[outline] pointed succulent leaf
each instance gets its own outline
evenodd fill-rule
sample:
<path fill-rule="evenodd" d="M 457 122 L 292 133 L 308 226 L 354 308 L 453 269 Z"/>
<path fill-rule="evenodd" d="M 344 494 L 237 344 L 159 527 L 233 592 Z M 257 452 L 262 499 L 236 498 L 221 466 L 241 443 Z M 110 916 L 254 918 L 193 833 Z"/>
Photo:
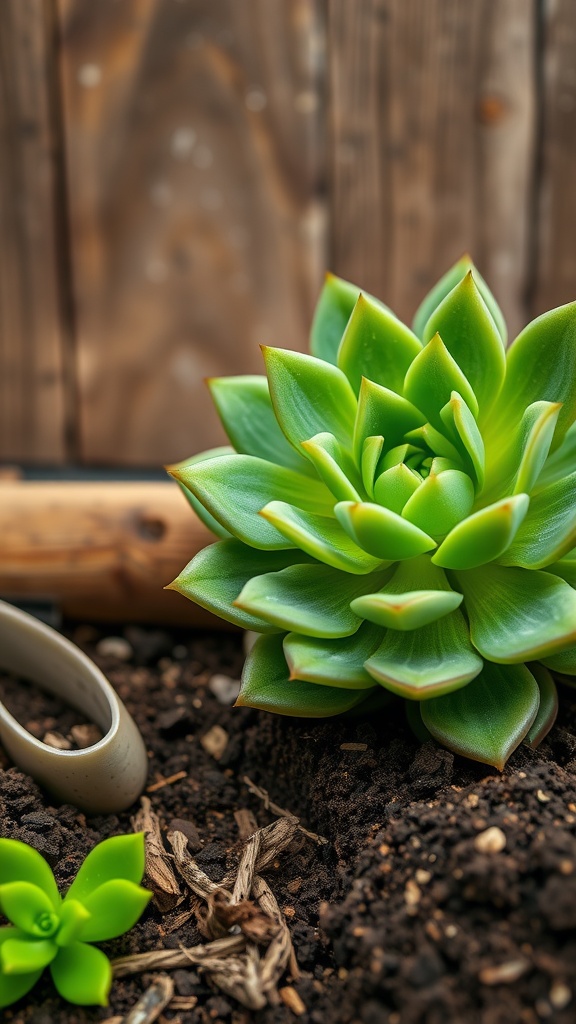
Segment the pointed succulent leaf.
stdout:
<path fill-rule="evenodd" d="M 42 974 L 43 968 L 30 973 L 9 975 L 0 969 L 0 1009 L 9 1006 L 25 996 L 33 987 Z M 9 941 L 8 936 L 4 933 L 16 931 L 10 928 L 0 928 L 0 944 Z M 1 945 L 0 946 L 0 963 L 1 961 Z"/>
<path fill-rule="evenodd" d="M 50 966 L 50 970 L 55 987 L 61 996 L 69 1002 L 79 1005 L 107 1005 L 112 979 L 112 970 L 110 962 L 103 952 L 95 947 L 82 942 L 76 942 L 60 949 L 57 956 Z"/>
<path fill-rule="evenodd" d="M 167 472 L 175 479 L 188 502 L 200 520 L 212 533 L 223 539 L 231 537 L 230 532 L 214 518 L 190 490 L 185 485 L 180 478 L 180 474 L 188 473 L 195 465 L 222 456 L 234 454 L 234 449 L 229 446 L 222 446 L 208 450 L 178 463 L 173 464 L 166 467 Z"/>
<path fill-rule="evenodd" d="M 67 945 L 79 939 L 83 926 L 90 916 L 89 912 L 85 908 L 78 900 L 71 899 L 67 899 L 61 908 L 60 919 L 60 925 L 54 939 L 58 947 Z"/>
<path fill-rule="evenodd" d="M 58 947 L 55 942 L 48 939 L 43 939 L 36 940 L 25 937 L 19 938 L 9 938 L 0 945 L 0 956 L 2 971 L 5 975 L 19 975 L 28 976 L 36 972 L 40 972 L 53 961 L 58 952 Z"/>
<path fill-rule="evenodd" d="M 375 501 L 396 514 L 401 515 L 406 503 L 422 484 L 422 479 L 402 462 L 379 475 L 374 484 L 374 495 Z"/>
<path fill-rule="evenodd" d="M 570 647 L 576 642 L 576 592 L 569 584 L 549 573 L 493 564 L 454 574 L 463 593 L 470 624 L 470 636 L 475 647 L 488 660 L 500 663 L 514 663 L 544 658 Z"/>
<path fill-rule="evenodd" d="M 403 631 L 416 629 L 440 618 L 457 608 L 462 603 L 462 595 L 448 591 L 419 590 L 396 594 L 390 594 L 383 592 L 362 595 L 351 602 L 351 608 L 359 616 L 382 626 Z"/>
<path fill-rule="evenodd" d="M 79 938 L 85 942 L 96 942 L 105 941 L 119 936 L 133 927 L 139 919 L 151 899 L 152 893 L 131 881 L 120 878 L 115 878 L 104 883 L 83 898 L 83 906 L 90 916 L 82 928 Z"/>
<path fill-rule="evenodd" d="M 280 571 L 257 576 L 248 581 L 237 599 L 237 605 L 245 610 L 261 616 L 282 629 L 295 631 L 314 637 L 334 638 L 348 636 L 356 632 L 362 621 L 351 609 L 350 603 L 367 588 L 366 577 L 340 571 L 329 566 L 316 564 L 312 565 L 294 565 Z M 370 579 L 370 583 L 383 584 L 388 573 L 375 573 Z"/>
<path fill-rule="evenodd" d="M 502 387 L 506 371 L 506 361 L 504 347 L 494 321 L 475 282 L 471 270 L 462 281 L 451 290 L 432 314 L 425 327 L 423 339 L 425 344 L 438 334 L 470 384 L 482 413 L 490 408 Z"/>
<path fill-rule="evenodd" d="M 360 390 L 357 413 L 354 429 L 354 453 L 356 460 L 360 462 L 365 441 L 368 437 L 384 435 L 384 451 L 388 451 L 403 442 L 405 433 L 424 423 L 426 418 L 417 408 L 404 398 L 392 391 L 363 377 Z"/>
<path fill-rule="evenodd" d="M 458 523 L 444 540 L 433 556 L 434 563 L 450 569 L 471 569 L 491 561 L 501 556 L 510 546 L 529 508 L 529 499 L 527 495 L 516 495 L 484 508 Z"/>
<path fill-rule="evenodd" d="M 250 614 L 233 604 L 243 587 L 252 577 L 281 570 L 292 564 L 307 562 L 310 556 L 298 550 L 260 551 L 232 539 L 217 542 L 201 550 L 167 588 L 177 591 L 201 606 L 240 627 L 261 632 L 276 632 L 277 628 L 259 616 Z"/>
<path fill-rule="evenodd" d="M 501 310 L 486 282 L 474 265 L 470 256 L 466 253 L 447 272 L 425 297 L 418 310 L 414 319 L 413 330 L 419 338 L 423 337 L 426 324 L 436 309 L 447 295 L 464 279 L 468 272 L 472 270 L 476 283 L 494 321 L 504 345 L 506 344 L 507 332 L 505 321 Z"/>
<path fill-rule="evenodd" d="M 344 333 L 338 352 L 337 365 L 346 374 L 354 391 L 358 394 L 363 376 L 401 395 L 406 370 L 422 347 L 420 342 L 408 327 L 378 303 L 360 294 Z"/>
<path fill-rule="evenodd" d="M 360 459 L 362 480 L 365 491 L 369 497 L 373 497 L 374 482 L 378 467 L 378 463 L 384 447 L 384 437 L 380 435 L 366 437 L 363 443 Z"/>
<path fill-rule="evenodd" d="M 365 663 L 365 667 L 371 676 L 392 692 L 409 699 L 424 700 L 434 695 L 447 693 L 468 683 L 481 671 L 482 661 L 471 645 L 465 620 L 459 609 L 433 622 L 407 633 L 394 630 L 387 631 L 379 648 Z"/>
<path fill-rule="evenodd" d="M 10 922 L 28 934 L 40 939 L 49 938 L 53 935 L 58 926 L 59 918 L 52 901 L 46 892 L 33 883 L 16 881 L 0 885 L 0 906 L 4 914 Z"/>
<path fill-rule="evenodd" d="M 350 689 L 364 689 L 374 688 L 374 680 L 365 670 L 364 663 L 376 650 L 382 640 L 382 629 L 370 623 L 362 623 L 356 633 L 351 636 L 335 639 L 324 639 L 306 636 L 293 632 L 285 637 L 283 647 L 291 678 L 322 685 Z"/>
<path fill-rule="evenodd" d="M 301 442 L 325 431 L 332 433 L 346 448 L 350 446 L 356 410 L 356 397 L 344 373 L 335 366 L 315 357 L 292 351 L 267 347 L 263 349 L 272 403 L 278 423 L 290 443 L 299 451 Z"/>
<path fill-rule="evenodd" d="M 488 451 L 488 462 L 487 471 L 488 481 L 485 493 L 487 500 L 506 494 L 523 492 L 530 493 L 534 488 L 548 455 L 561 407 L 558 403 L 537 402 L 529 406 L 515 430 L 510 435 L 496 440 Z"/>
<path fill-rule="evenodd" d="M 558 712 L 558 695 L 556 686 L 550 672 L 539 663 L 532 663 L 529 667 L 537 682 L 540 696 L 540 700 L 537 714 L 524 740 L 533 750 L 537 748 L 553 726 Z"/>
<path fill-rule="evenodd" d="M 11 839 L 0 839 L 0 881 L 4 884 L 16 881 L 25 881 L 37 886 L 45 892 L 55 910 L 59 908 L 61 900 L 53 874 L 45 859 L 34 849 L 25 843 Z"/>
<path fill-rule="evenodd" d="M 543 568 L 560 559 L 571 550 L 576 542 L 576 471 L 564 478 L 552 483 L 540 490 L 531 498 L 529 510 L 511 545 L 501 557 L 502 564 L 520 566 L 531 569 Z"/>
<path fill-rule="evenodd" d="M 347 324 L 360 294 L 360 288 L 328 272 L 314 315 L 310 341 L 310 349 L 313 355 L 330 363 L 336 364 L 338 349 Z M 388 308 L 379 300 L 365 293 L 364 294 L 368 300 L 375 303 L 384 310 Z"/>
<path fill-rule="evenodd" d="M 414 360 L 407 372 L 404 387 L 404 397 L 420 410 L 428 421 L 442 433 L 444 425 L 440 412 L 449 401 L 453 391 L 459 392 L 475 417 L 478 413 L 478 403 L 470 383 L 446 347 L 440 335 L 435 334 Z"/>
<path fill-rule="evenodd" d="M 538 488 L 554 483 L 572 472 L 576 462 L 576 421 L 568 430 L 561 444 L 552 455 L 547 458 L 537 482 Z"/>
<path fill-rule="evenodd" d="M 434 464 L 440 461 L 435 458 L 429 475 L 407 501 L 402 512 L 403 517 L 432 536 L 439 537 L 449 533 L 458 522 L 468 516 L 472 509 L 474 501 L 474 486 L 469 476 L 462 471 L 451 469 L 438 473 L 434 471 Z"/>
<path fill-rule="evenodd" d="M 281 636 L 261 636 L 255 643 L 246 660 L 242 677 L 242 686 L 236 705 L 253 707 L 290 716 L 305 717 L 329 717 L 346 711 L 364 699 L 367 691 L 363 689 L 351 689 L 327 686 L 290 679 L 288 666 L 283 651 Z"/>
<path fill-rule="evenodd" d="M 540 699 L 538 685 L 534 677 L 525 665 L 502 666 L 486 663 L 481 674 L 464 688 L 450 694 L 427 701 L 421 708 L 423 722 L 435 738 L 445 746 L 457 753 L 491 765 L 501 770 L 512 753 L 527 734 L 537 714 Z"/>
<path fill-rule="evenodd" d="M 458 392 L 453 391 L 449 402 L 440 411 L 441 418 L 456 446 L 458 456 L 464 460 L 464 467 L 475 481 L 477 491 L 481 491 L 484 485 L 485 475 L 485 450 L 482 436 L 471 410 Z"/>
<path fill-rule="evenodd" d="M 354 542 L 336 519 L 325 516 L 314 515 L 281 501 L 272 501 L 260 512 L 288 541 L 319 561 L 346 572 L 361 574 L 369 573 L 380 567 L 383 559 L 375 557 Z"/>
<path fill-rule="evenodd" d="M 313 471 L 304 457 L 289 443 L 278 425 L 270 397 L 267 378 L 261 374 L 208 379 L 208 383 L 211 395 L 224 428 L 237 453 L 256 456 L 304 474 L 314 476 Z"/>
<path fill-rule="evenodd" d="M 556 654 L 542 659 L 544 665 L 553 671 L 568 676 L 576 676 L 576 645 Z"/>
<path fill-rule="evenodd" d="M 124 879 L 138 885 L 141 881 L 144 874 L 145 862 L 144 833 L 138 833 L 115 836 L 98 843 L 87 855 L 65 897 L 65 902 L 74 899 L 83 903 L 98 887 L 111 880 Z"/>
<path fill-rule="evenodd" d="M 320 478 L 337 500 L 361 500 L 362 483 L 354 462 L 348 450 L 344 449 L 333 435 L 327 432 L 323 432 L 308 440 L 302 442 L 302 447 Z"/>
<path fill-rule="evenodd" d="M 436 546 L 434 540 L 419 528 L 395 513 L 379 505 L 372 503 L 339 502 L 335 507 L 335 513 L 341 525 L 351 538 L 360 547 L 375 557 L 383 560 L 396 561 L 416 556 L 432 549 Z"/>

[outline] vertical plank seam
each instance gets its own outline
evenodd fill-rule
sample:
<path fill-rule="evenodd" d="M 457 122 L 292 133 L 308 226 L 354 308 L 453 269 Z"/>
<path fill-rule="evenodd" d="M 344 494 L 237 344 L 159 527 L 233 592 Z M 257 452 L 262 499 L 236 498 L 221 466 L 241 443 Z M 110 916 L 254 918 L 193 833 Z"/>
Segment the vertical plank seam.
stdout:
<path fill-rule="evenodd" d="M 526 286 L 523 301 L 526 322 L 534 316 L 534 305 L 538 282 L 542 234 L 544 167 L 545 103 L 545 95 L 546 13 L 547 0 L 533 0 L 534 36 L 534 63 L 535 117 L 531 188 L 529 197 Z"/>

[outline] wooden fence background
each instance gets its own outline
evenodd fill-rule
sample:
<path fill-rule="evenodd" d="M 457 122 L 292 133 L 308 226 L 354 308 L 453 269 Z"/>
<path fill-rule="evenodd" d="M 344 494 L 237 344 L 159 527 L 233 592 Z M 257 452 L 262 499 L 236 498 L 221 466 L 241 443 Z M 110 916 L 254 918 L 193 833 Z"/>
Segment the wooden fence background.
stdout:
<path fill-rule="evenodd" d="M 0 459 L 13 462 L 153 465 L 176 460 L 221 439 L 202 379 L 208 375 L 261 371 L 259 343 L 304 348 L 312 310 L 326 267 L 380 295 L 403 317 L 409 317 L 434 279 L 467 248 L 494 288 L 514 332 L 533 314 L 576 297 L 576 3 L 572 0 L 95 0 L 3 0 L 0 39 Z"/>

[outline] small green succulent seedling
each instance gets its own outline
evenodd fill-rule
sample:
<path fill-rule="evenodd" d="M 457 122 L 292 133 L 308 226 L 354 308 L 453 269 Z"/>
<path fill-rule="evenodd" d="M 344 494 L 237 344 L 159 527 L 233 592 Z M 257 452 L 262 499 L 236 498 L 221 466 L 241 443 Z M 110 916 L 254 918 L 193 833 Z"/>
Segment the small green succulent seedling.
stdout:
<path fill-rule="evenodd" d="M 144 872 L 144 834 L 140 833 L 110 838 L 100 843 L 87 856 L 65 897 L 60 896 L 52 871 L 42 856 L 27 844 L 11 839 L 0 839 L 0 909 L 12 924 L 0 928 L 0 1007 L 8 1006 L 28 993 L 48 965 L 58 993 L 69 1002 L 81 1005 L 107 1005 L 112 976 L 111 964 L 103 952 L 88 943 L 113 939 L 129 930 L 139 919 L 152 894 L 139 886 Z"/>
<path fill-rule="evenodd" d="M 265 347 L 266 375 L 214 379 L 208 383 L 232 447 L 213 450 L 170 468 L 198 514 L 221 539 L 198 554 L 170 587 L 232 622 L 262 634 L 246 660 L 239 703 L 295 716 L 333 716 L 385 693 L 408 699 L 409 720 L 419 734 L 431 736 L 456 752 L 500 768 L 522 739 L 536 746 L 553 723 L 558 703 L 552 672 L 576 675 L 576 303 L 551 310 L 528 325 L 508 348 L 502 311 L 482 278 L 465 256 L 442 278 L 420 306 L 411 331 L 380 302 L 343 280 L 328 275 L 312 325 L 311 355 Z"/>

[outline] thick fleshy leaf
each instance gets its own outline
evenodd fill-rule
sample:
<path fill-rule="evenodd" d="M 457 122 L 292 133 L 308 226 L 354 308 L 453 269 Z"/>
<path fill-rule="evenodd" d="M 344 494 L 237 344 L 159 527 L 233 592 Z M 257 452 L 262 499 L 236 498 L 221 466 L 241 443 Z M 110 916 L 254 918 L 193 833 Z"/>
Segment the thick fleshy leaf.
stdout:
<path fill-rule="evenodd" d="M 493 564 L 455 574 L 459 587 L 464 594 L 465 604 L 470 623 L 470 631 L 473 644 L 486 659 L 499 663 L 513 663 L 540 659 L 568 648 L 576 642 L 576 592 L 564 581 L 550 573 Z"/>
<path fill-rule="evenodd" d="M 112 979 L 112 970 L 110 962 L 103 952 L 95 947 L 81 942 L 76 942 L 59 950 L 58 957 L 50 964 L 50 970 L 55 987 L 62 997 L 72 1003 L 79 1005 L 107 1005 Z"/>
<path fill-rule="evenodd" d="M 502 386 L 506 371 L 506 361 L 504 347 L 494 321 L 475 282 L 471 270 L 462 281 L 451 290 L 432 314 L 425 327 L 423 340 L 427 344 L 437 333 L 470 384 L 482 413 L 491 407 Z M 459 387 L 454 388 L 462 394 Z"/>
<path fill-rule="evenodd" d="M 236 452 L 255 456 L 295 470 L 306 475 L 315 475 L 306 459 L 289 443 L 278 425 L 270 397 L 267 378 L 263 375 L 247 375 L 208 379 L 211 395 L 225 430 Z"/>
<path fill-rule="evenodd" d="M 496 440 L 488 450 L 487 479 L 485 494 L 487 502 L 504 494 L 517 493 L 530 493 L 534 488 L 548 455 L 558 418 L 560 409 L 558 404 L 547 402 L 537 402 L 528 407 L 519 424 L 509 435 Z"/>
<path fill-rule="evenodd" d="M 361 500 L 362 482 L 355 464 L 349 452 L 341 446 L 333 434 L 324 431 L 309 440 L 302 442 L 302 447 L 315 469 L 320 478 L 337 500 Z"/>
<path fill-rule="evenodd" d="M 362 376 L 401 394 L 406 371 L 422 347 L 420 342 L 408 327 L 395 317 L 392 313 L 364 295 L 360 294 L 346 328 L 338 351 L 337 364 L 346 375 L 357 395 L 359 393 Z"/>
<path fill-rule="evenodd" d="M 293 549 L 282 551 L 261 551 L 243 544 L 235 539 L 217 542 L 201 550 L 167 588 L 179 592 L 202 607 L 243 628 L 264 632 L 274 632 L 278 629 L 259 616 L 250 614 L 235 606 L 234 601 L 250 578 L 271 572 L 276 572 L 296 563 L 306 562 L 310 556 Z"/>
<path fill-rule="evenodd" d="M 355 285 L 327 272 L 324 285 L 315 312 L 311 331 L 310 348 L 312 354 L 330 363 L 336 364 L 338 350 L 344 331 L 360 294 L 360 289 Z M 386 306 L 374 297 L 364 293 L 369 300 L 386 310 Z"/>
<path fill-rule="evenodd" d="M 570 676 L 576 676 L 576 645 L 557 654 L 542 659 L 544 665 L 555 672 Z"/>
<path fill-rule="evenodd" d="M 483 489 L 485 477 L 485 452 L 483 440 L 479 429 L 471 410 L 458 392 L 453 391 L 449 402 L 442 408 L 440 413 L 442 421 L 456 444 L 458 456 L 464 460 L 464 467 L 475 481 L 477 492 Z"/>
<path fill-rule="evenodd" d="M 574 549 L 560 560 L 546 567 L 546 571 L 554 574 L 564 579 L 576 590 L 576 549 Z"/>
<path fill-rule="evenodd" d="M 461 471 L 452 469 L 436 473 L 434 465 L 441 460 L 435 459 L 432 464 L 430 474 L 408 500 L 402 512 L 403 517 L 430 535 L 437 537 L 447 534 L 456 524 L 469 515 L 474 503 L 474 484 L 468 475 Z"/>
<path fill-rule="evenodd" d="M 53 874 L 49 866 L 43 857 L 37 851 L 27 844 L 14 839 L 0 839 L 0 881 L 4 884 L 17 881 L 25 881 L 37 886 L 45 892 L 55 910 L 59 908 L 61 900 Z"/>
<path fill-rule="evenodd" d="M 0 906 L 3 913 L 11 923 L 28 934 L 42 939 L 51 937 L 58 927 L 59 917 L 49 896 L 39 886 L 29 882 L 20 882 L 16 881 L 0 885 Z"/>
<path fill-rule="evenodd" d="M 363 443 L 361 457 L 361 472 L 363 485 L 369 497 L 373 497 L 373 493 L 374 483 L 380 457 L 384 447 L 384 437 L 381 435 L 374 435 L 366 438 Z"/>
<path fill-rule="evenodd" d="M 260 616 L 282 629 L 295 631 L 308 636 L 330 638 L 349 636 L 356 632 L 362 620 L 351 610 L 350 603 L 370 585 L 383 585 L 390 572 L 376 573 L 367 581 L 366 577 L 340 571 L 329 566 L 315 564 L 311 565 L 294 565 L 277 572 L 272 572 L 255 577 L 248 581 L 236 601 L 237 605 L 247 611 Z"/>
<path fill-rule="evenodd" d="M 394 392 L 363 377 L 359 395 L 357 415 L 354 427 L 354 454 L 358 464 L 361 459 L 365 442 L 368 437 L 383 435 L 384 439 L 384 451 L 388 451 L 403 442 L 405 433 L 425 423 L 425 417 L 416 407 Z"/>
<path fill-rule="evenodd" d="M 351 689 L 363 689 L 374 688 L 374 680 L 364 669 L 364 663 L 376 650 L 382 639 L 382 629 L 370 623 L 362 623 L 358 631 L 351 636 L 337 639 L 321 639 L 290 633 L 285 637 L 283 647 L 291 678 L 318 684 Z"/>
<path fill-rule="evenodd" d="M 576 303 L 572 303 L 547 312 L 528 324 L 509 348 L 507 355 L 507 370 L 506 379 L 497 404 L 486 426 L 492 445 L 497 445 L 499 440 L 519 422 L 528 406 L 535 402 L 543 400 L 562 404 L 552 448 L 558 447 L 568 429 L 576 418 Z"/>
<path fill-rule="evenodd" d="M 290 443 L 299 451 L 301 442 L 325 431 L 332 433 L 345 447 L 350 447 L 356 410 L 356 397 L 344 373 L 335 366 L 320 359 L 294 351 L 265 347 L 263 350 L 272 402 L 278 423 Z"/>
<path fill-rule="evenodd" d="M 426 296 L 418 309 L 414 319 L 413 330 L 419 338 L 423 337 L 426 324 L 435 310 L 452 289 L 461 282 L 469 271 L 473 271 L 475 281 L 495 323 L 504 344 L 506 344 L 507 332 L 505 321 L 499 306 L 484 279 L 480 274 L 469 255 L 465 253 L 447 272 Z"/>
<path fill-rule="evenodd" d="M 471 385 L 437 333 L 428 343 L 414 360 L 406 374 L 404 389 L 404 396 L 425 415 L 426 419 L 442 433 L 444 425 L 440 412 L 449 401 L 454 390 L 461 395 L 476 417 L 478 410 L 478 404 Z"/>
<path fill-rule="evenodd" d="M 329 514 L 334 503 L 333 497 L 325 486 L 291 470 L 251 456 L 233 455 L 219 458 L 184 471 L 179 478 L 220 522 L 241 541 L 260 549 L 271 550 L 289 547 L 284 537 L 259 515 L 260 510 L 271 500 L 287 501 L 307 510 L 321 514 Z"/>
<path fill-rule="evenodd" d="M 525 742 L 535 750 L 548 733 L 554 724 L 558 711 L 558 695 L 556 686 L 550 673 L 540 663 L 532 663 L 529 667 L 537 682 L 540 695 L 540 700 L 537 714 L 525 738 Z"/>
<path fill-rule="evenodd" d="M 98 888 L 106 882 L 119 879 L 124 879 L 138 885 L 141 881 L 144 873 L 145 861 L 144 833 L 138 833 L 115 836 L 105 840 L 96 845 L 86 857 L 66 895 L 65 902 L 71 899 L 78 900 L 82 903 Z"/>
<path fill-rule="evenodd" d="M 409 699 L 424 700 L 432 696 L 446 693 L 465 685 L 479 673 L 482 667 L 482 661 L 471 645 L 465 620 L 461 612 L 457 610 L 439 620 L 407 633 L 389 629 L 381 645 L 365 666 L 370 675 L 392 692 Z"/>
<path fill-rule="evenodd" d="M 407 631 L 419 628 L 448 614 L 462 603 L 462 595 L 448 591 L 418 590 L 397 594 L 389 594 L 385 592 L 364 595 L 355 599 L 351 606 L 358 616 L 385 627 L 403 631 Z"/>
<path fill-rule="evenodd" d="M 529 508 L 529 499 L 527 495 L 518 495 L 502 500 L 475 513 L 457 524 L 444 540 L 432 558 L 435 563 L 449 569 L 469 569 L 482 565 L 501 556 L 511 544 Z"/>
<path fill-rule="evenodd" d="M 177 476 L 182 472 L 186 472 L 200 463 L 216 458 L 234 454 L 234 449 L 230 446 L 222 446 L 208 450 L 175 464 L 166 467 L 167 472 L 176 480 L 186 499 L 198 517 L 211 532 L 223 539 L 231 537 L 230 532 L 210 514 L 196 497 Z"/>
<path fill-rule="evenodd" d="M 54 941 L 47 939 L 36 940 L 23 937 L 9 938 L 0 945 L 0 958 L 3 973 L 7 975 L 21 975 L 28 976 L 36 972 L 40 972 L 53 961 L 58 952 L 58 947 Z"/>
<path fill-rule="evenodd" d="M 83 906 L 91 916 L 85 923 L 80 934 L 80 940 L 87 942 L 97 942 L 109 940 L 123 934 L 134 926 L 139 919 L 151 898 L 151 892 L 126 879 L 116 878 L 104 883 L 83 899 Z"/>
<path fill-rule="evenodd" d="M 553 454 L 549 456 L 539 477 L 537 483 L 538 488 L 548 485 L 572 473 L 576 464 L 576 421 L 567 432 L 561 445 Z"/>
<path fill-rule="evenodd" d="M 451 441 L 449 441 L 445 434 L 439 431 L 429 423 L 425 423 L 424 425 L 406 434 L 406 440 L 412 443 L 419 448 L 427 451 L 428 449 L 436 456 L 445 457 L 457 463 L 461 462 L 461 455 L 459 451 Z M 458 465 L 458 468 L 464 468 L 464 465 Z M 453 396 L 457 393 L 453 391 Z"/>
<path fill-rule="evenodd" d="M 43 967 L 30 973 L 9 975 L 0 970 L 0 1009 L 6 1007 L 19 1000 L 30 991 L 42 974 Z M 2 961 L 2 948 L 5 943 L 24 936 L 19 930 L 10 926 L 0 927 L 0 965 Z"/>
<path fill-rule="evenodd" d="M 291 680 L 282 645 L 282 636 L 261 636 L 255 643 L 246 660 L 243 673 L 241 690 L 236 705 L 248 706 L 295 717 L 329 717 L 346 711 L 364 699 L 367 691 L 363 689 L 349 689 L 316 684 L 297 680 Z"/>
<path fill-rule="evenodd" d="M 381 567 L 383 559 L 372 556 L 356 544 L 345 531 L 337 520 L 331 517 L 314 515 L 281 501 L 272 501 L 260 512 L 287 540 L 321 562 L 346 572 L 361 574 L 369 573 Z"/>
<path fill-rule="evenodd" d="M 60 916 L 60 926 L 54 940 L 58 946 L 65 946 L 79 939 L 83 926 L 90 916 L 89 912 L 85 908 L 78 900 L 72 899 L 67 899 L 62 906 Z"/>
<path fill-rule="evenodd" d="M 522 566 L 533 569 L 543 568 L 560 559 L 576 544 L 576 470 L 571 475 L 549 485 L 536 493 L 531 499 L 529 510 L 511 545 L 501 558 L 502 564 Z"/>
<path fill-rule="evenodd" d="M 353 540 L 363 549 L 375 557 L 383 560 L 396 561 L 416 556 L 432 549 L 436 546 L 434 540 L 416 526 L 397 514 L 379 505 L 371 503 L 340 502 L 335 507 L 335 513 L 342 526 Z"/>
<path fill-rule="evenodd" d="M 503 666 L 486 663 L 480 675 L 465 687 L 451 694 L 427 701 L 421 708 L 423 722 L 436 739 L 456 753 L 493 766 L 501 770 L 512 753 L 527 734 L 537 714 L 540 699 L 538 685 L 534 677 L 525 665 Z"/>
<path fill-rule="evenodd" d="M 374 497 L 376 502 L 398 515 L 401 514 L 407 502 L 422 483 L 422 478 L 403 463 L 399 463 L 379 475 L 374 484 Z"/>

